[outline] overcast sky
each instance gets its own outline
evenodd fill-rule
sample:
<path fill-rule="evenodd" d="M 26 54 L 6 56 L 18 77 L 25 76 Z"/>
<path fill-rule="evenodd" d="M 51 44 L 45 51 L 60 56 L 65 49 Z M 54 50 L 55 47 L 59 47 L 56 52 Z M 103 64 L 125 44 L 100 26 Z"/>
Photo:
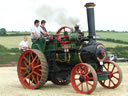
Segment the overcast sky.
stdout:
<path fill-rule="evenodd" d="M 46 19 L 47 23 L 46 28 L 47 26 L 47 30 L 52 31 L 57 31 L 59 27 L 64 25 L 67 24 L 68 21 L 65 23 L 58 24 L 55 19 L 56 15 L 54 14 L 59 14 L 59 12 L 63 12 L 63 10 L 66 14 L 65 16 L 78 20 L 77 23 L 82 26 L 81 27 L 82 30 L 87 30 L 87 23 L 86 10 L 84 6 L 86 2 L 93 2 L 96 4 L 95 11 L 96 28 L 97 30 L 101 30 L 101 29 L 105 30 L 110 29 L 108 30 L 128 31 L 128 0 L 0 0 L 0 28 L 4 27 L 5 28 L 8 30 L 13 31 L 11 30 L 29 31 L 31 26 L 33 25 L 33 21 L 36 19 L 43 20 L 41 19 Z M 47 14 L 47 8 L 51 8 Z M 58 11 L 58 13 L 54 13 L 54 11 Z M 73 28 L 73 24 L 69 26 Z M 43 7 L 43 6 L 47 6 L 48 7 Z M 63 16 L 60 16 L 61 19 Z M 53 9 L 52 11 L 50 10 Z M 40 10 L 42 11 L 37 11 Z M 41 14 L 38 13 L 40 12 Z"/>

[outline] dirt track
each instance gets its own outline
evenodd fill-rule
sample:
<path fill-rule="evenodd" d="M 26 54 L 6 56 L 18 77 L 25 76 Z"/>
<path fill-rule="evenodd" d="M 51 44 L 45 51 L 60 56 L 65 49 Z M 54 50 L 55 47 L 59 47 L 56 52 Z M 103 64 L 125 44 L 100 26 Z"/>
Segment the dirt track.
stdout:
<path fill-rule="evenodd" d="M 47 82 L 44 87 L 38 90 L 32 90 L 24 89 L 20 83 L 17 77 L 17 71 L 16 67 L 0 67 L 0 96 L 86 96 L 82 94 L 80 94 L 75 92 L 71 85 L 71 84 L 67 86 L 57 86 L 51 83 L 52 82 Z M 128 96 L 128 64 L 124 63 L 126 64 L 121 63 L 123 64 L 120 64 L 120 66 L 123 72 L 123 80 L 121 84 L 118 88 L 114 89 L 108 89 L 104 88 L 98 84 L 98 85 L 95 91 L 90 95 L 88 96 Z"/>

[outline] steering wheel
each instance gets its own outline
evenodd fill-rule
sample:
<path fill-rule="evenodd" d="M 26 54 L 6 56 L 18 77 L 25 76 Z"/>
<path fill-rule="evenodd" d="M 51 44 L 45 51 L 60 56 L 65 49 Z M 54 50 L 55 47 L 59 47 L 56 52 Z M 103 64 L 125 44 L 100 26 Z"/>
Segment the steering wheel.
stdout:
<path fill-rule="evenodd" d="M 69 27 L 65 26 L 63 27 L 61 27 L 58 31 L 56 35 L 57 35 L 57 39 L 60 44 L 69 44 L 71 42 L 68 40 L 62 41 L 62 39 L 64 39 L 67 38 L 65 39 L 69 38 L 69 35 L 65 35 L 62 37 L 61 38 L 60 33 L 64 30 L 65 33 L 67 28 L 68 30 L 72 31 L 73 30 Z"/>

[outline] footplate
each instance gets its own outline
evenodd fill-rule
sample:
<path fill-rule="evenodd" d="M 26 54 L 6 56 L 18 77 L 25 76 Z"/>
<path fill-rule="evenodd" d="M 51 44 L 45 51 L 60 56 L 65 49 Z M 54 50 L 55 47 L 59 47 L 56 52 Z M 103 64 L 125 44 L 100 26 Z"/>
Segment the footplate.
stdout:
<path fill-rule="evenodd" d="M 97 73 L 98 81 L 107 80 L 108 78 L 109 72 L 99 72 Z"/>

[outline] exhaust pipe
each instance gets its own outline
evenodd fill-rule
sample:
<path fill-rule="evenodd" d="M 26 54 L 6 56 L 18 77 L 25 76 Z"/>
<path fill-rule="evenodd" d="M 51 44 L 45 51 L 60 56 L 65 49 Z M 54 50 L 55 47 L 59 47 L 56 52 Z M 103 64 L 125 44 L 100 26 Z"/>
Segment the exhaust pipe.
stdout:
<path fill-rule="evenodd" d="M 94 9 L 95 5 L 94 3 L 86 3 L 85 8 L 86 6 L 87 12 L 87 16 L 88 24 L 88 28 L 89 36 L 88 34 L 89 44 L 93 44 L 96 43 L 96 38 L 95 25 L 94 13 Z"/>

